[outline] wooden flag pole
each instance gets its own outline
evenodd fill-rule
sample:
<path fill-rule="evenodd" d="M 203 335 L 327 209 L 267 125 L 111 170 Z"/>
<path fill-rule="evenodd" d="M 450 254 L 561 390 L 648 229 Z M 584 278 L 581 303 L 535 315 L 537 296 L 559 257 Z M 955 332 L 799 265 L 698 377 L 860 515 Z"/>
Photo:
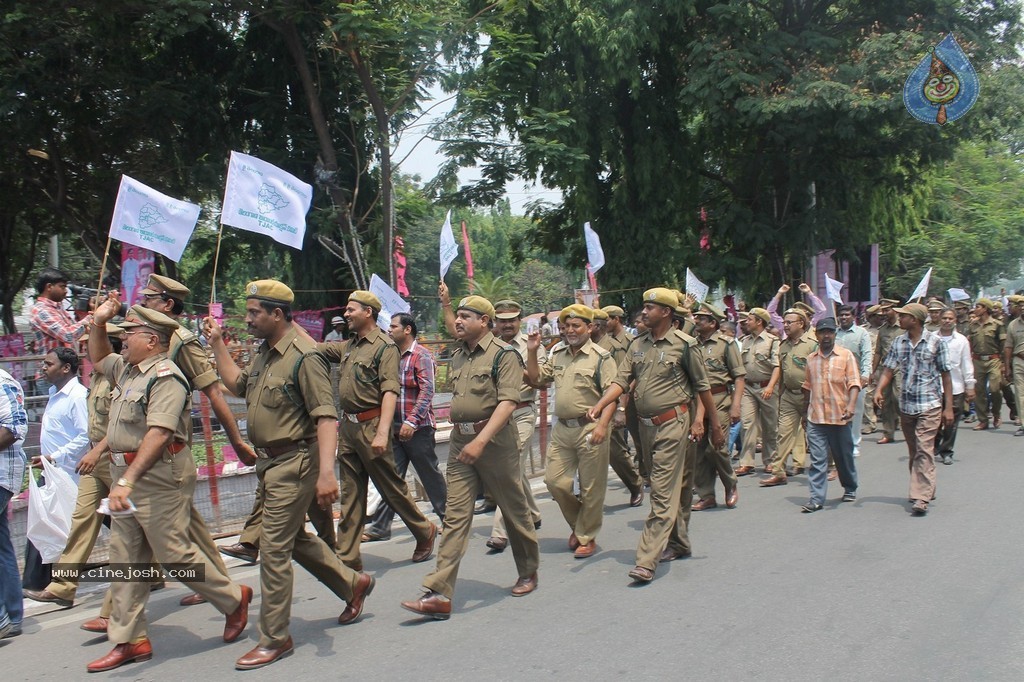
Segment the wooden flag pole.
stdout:
<path fill-rule="evenodd" d="M 97 292 L 101 291 L 103 288 L 103 281 L 105 273 L 105 267 L 109 254 L 111 243 L 111 238 L 108 233 L 108 237 L 101 263 Z"/>
<path fill-rule="evenodd" d="M 211 288 L 210 304 L 216 303 L 216 278 L 219 261 L 219 254 L 221 246 L 221 242 L 223 233 L 223 223 L 221 223 L 219 228 L 215 252 Z"/>

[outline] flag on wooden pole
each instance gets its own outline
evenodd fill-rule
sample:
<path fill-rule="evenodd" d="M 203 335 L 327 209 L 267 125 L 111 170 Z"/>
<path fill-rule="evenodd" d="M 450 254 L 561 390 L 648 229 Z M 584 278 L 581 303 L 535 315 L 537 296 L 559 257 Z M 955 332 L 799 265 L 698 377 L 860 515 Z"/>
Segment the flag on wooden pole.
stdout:
<path fill-rule="evenodd" d="M 201 206 L 167 196 L 126 175 L 122 175 L 111 223 L 109 236 L 122 242 L 161 253 L 175 262 L 179 261 L 196 225 Z"/>
<path fill-rule="evenodd" d="M 844 283 L 832 279 L 826 272 L 825 277 L 826 296 L 833 301 L 841 305 L 845 302 L 842 299 L 841 290 L 845 285 Z"/>
<path fill-rule="evenodd" d="M 908 300 L 912 301 L 916 299 L 924 298 L 927 294 L 927 290 L 930 282 L 930 278 L 933 268 L 929 267 L 929 268 L 916 288 L 909 298 Z"/>
<path fill-rule="evenodd" d="M 440 235 L 439 253 L 440 259 L 440 278 L 443 280 L 451 264 L 456 258 L 458 254 L 458 244 L 454 237 L 451 224 L 451 209 L 447 213 Z"/>
<path fill-rule="evenodd" d="M 311 206 L 312 186 L 303 182 L 291 174 L 269 163 L 255 157 L 232 151 L 230 158 L 221 219 L 222 224 L 269 236 L 279 243 L 301 250 L 306 227 L 305 218 Z"/>
<path fill-rule="evenodd" d="M 591 228 L 590 222 L 584 223 L 584 232 L 590 272 L 595 275 L 602 267 L 606 263 L 599 235 Z"/>

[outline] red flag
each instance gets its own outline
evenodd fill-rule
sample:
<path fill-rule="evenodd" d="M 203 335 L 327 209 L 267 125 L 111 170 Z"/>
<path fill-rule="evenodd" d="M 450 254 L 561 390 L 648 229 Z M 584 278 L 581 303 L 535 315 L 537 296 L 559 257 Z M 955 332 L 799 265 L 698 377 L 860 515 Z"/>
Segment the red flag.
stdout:
<path fill-rule="evenodd" d="M 394 240 L 395 244 L 394 257 L 396 277 L 396 290 L 399 295 L 408 297 L 410 293 L 405 278 L 407 266 L 407 260 L 404 251 L 404 240 L 399 236 L 395 236 Z"/>
<path fill-rule="evenodd" d="M 473 278 L 473 264 L 469 238 L 465 221 L 462 221 L 461 225 L 466 264 L 466 268 L 467 278 Z"/>

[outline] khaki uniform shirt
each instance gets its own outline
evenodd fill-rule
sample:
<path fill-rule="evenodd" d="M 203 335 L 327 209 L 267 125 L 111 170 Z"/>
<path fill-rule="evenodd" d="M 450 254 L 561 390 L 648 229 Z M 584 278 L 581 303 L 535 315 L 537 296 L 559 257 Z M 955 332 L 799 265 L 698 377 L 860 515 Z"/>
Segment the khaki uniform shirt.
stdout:
<path fill-rule="evenodd" d="M 317 344 L 316 349 L 330 361 L 339 363 L 339 402 L 341 409 L 347 413 L 358 413 L 380 407 L 384 392 L 391 392 L 397 396 L 400 391 L 399 351 L 393 341 L 375 326 L 365 337 L 355 336 L 344 342 L 324 343 Z M 379 362 L 374 362 L 379 352 Z"/>
<path fill-rule="evenodd" d="M 818 347 L 817 342 L 804 334 L 795 344 L 789 337 L 780 344 L 780 351 L 782 375 L 782 383 L 787 390 L 800 392 L 806 376 L 807 359 Z"/>
<path fill-rule="evenodd" d="M 618 366 L 611 353 L 587 339 L 575 355 L 567 344 L 558 343 L 539 364 L 539 382 L 543 384 L 555 383 L 555 390 L 554 416 L 563 419 L 573 419 L 581 417 L 597 402 L 616 377 Z"/>
<path fill-rule="evenodd" d="M 231 389 L 233 393 L 247 400 L 247 431 L 249 439 L 255 447 L 276 447 L 314 438 L 316 434 L 316 422 L 320 417 L 337 418 L 330 382 L 329 366 L 324 357 L 316 352 L 316 346 L 290 328 L 273 347 L 264 342 Z"/>
<path fill-rule="evenodd" d="M 88 417 L 88 435 L 92 444 L 96 444 L 106 436 L 108 427 L 112 384 L 106 375 L 94 370 L 90 376 L 90 385 L 87 399 Z"/>
<path fill-rule="evenodd" d="M 1024 321 L 1020 318 L 1015 318 L 1008 324 L 1006 332 L 1005 347 L 1011 349 L 1011 355 L 1015 356 L 1019 359 L 1024 359 Z"/>
<path fill-rule="evenodd" d="M 878 328 L 875 346 L 874 361 L 875 367 L 880 367 L 883 360 L 885 359 L 892 344 L 895 339 L 905 332 L 896 324 L 890 324 L 886 322 Z"/>
<path fill-rule="evenodd" d="M 183 327 L 179 327 L 171 336 L 168 353 L 168 358 L 178 366 L 194 390 L 203 390 L 219 380 L 218 376 L 211 362 L 207 352 L 200 342 L 197 336 Z"/>
<path fill-rule="evenodd" d="M 709 384 L 713 388 L 718 386 L 732 383 L 734 379 L 746 376 L 746 371 L 741 360 L 739 348 L 735 342 L 716 331 L 705 340 L 698 340 L 704 359 Z"/>
<path fill-rule="evenodd" d="M 509 401 L 520 402 L 523 373 L 522 359 L 514 349 L 491 334 L 485 334 L 475 349 L 470 351 L 465 341 L 457 343 L 451 359 L 449 372 L 453 393 L 450 410 L 450 420 L 454 423 L 476 422 L 489 418 L 500 402 Z"/>
<path fill-rule="evenodd" d="M 689 403 L 697 393 L 710 389 L 704 362 L 695 339 L 671 328 L 661 340 L 655 340 L 650 332 L 646 332 L 635 338 L 620 367 L 615 381 L 624 391 L 628 390 L 631 381 L 636 380 L 634 396 L 637 412 L 642 417 L 650 418 L 659 415 L 676 406 Z"/>
<path fill-rule="evenodd" d="M 525 367 L 525 360 L 527 356 L 527 336 L 523 333 L 513 338 L 513 340 L 507 344 L 515 349 Z M 520 399 L 516 402 L 527 402 L 532 403 L 536 400 L 537 393 L 534 388 L 525 383 L 525 377 L 520 390 Z M 500 338 L 496 337 L 496 340 L 500 343 L 504 343 Z"/>
<path fill-rule="evenodd" d="M 606 333 L 595 345 L 609 352 L 617 366 L 625 356 L 630 342 L 623 335 L 619 338 L 614 337 Z"/>
<path fill-rule="evenodd" d="M 187 381 L 179 368 L 162 353 L 149 357 L 137 365 L 130 365 L 121 355 L 111 353 L 97 365 L 99 372 L 110 378 L 113 385 L 110 395 L 110 408 L 107 435 L 110 452 L 136 452 L 150 427 L 159 427 L 173 431 L 173 442 L 188 443 L 191 431 L 191 393 L 186 387 Z"/>
<path fill-rule="evenodd" d="M 1002 324 L 997 320 L 991 318 L 985 322 L 971 325 L 968 335 L 972 354 L 976 358 L 980 357 L 986 359 L 993 354 L 1002 357 L 1002 351 L 1005 345 L 1005 330 Z"/>
<path fill-rule="evenodd" d="M 758 336 L 749 335 L 743 338 L 742 356 L 748 382 L 765 382 L 770 380 L 774 369 L 780 366 L 779 351 L 779 340 L 764 330 Z"/>

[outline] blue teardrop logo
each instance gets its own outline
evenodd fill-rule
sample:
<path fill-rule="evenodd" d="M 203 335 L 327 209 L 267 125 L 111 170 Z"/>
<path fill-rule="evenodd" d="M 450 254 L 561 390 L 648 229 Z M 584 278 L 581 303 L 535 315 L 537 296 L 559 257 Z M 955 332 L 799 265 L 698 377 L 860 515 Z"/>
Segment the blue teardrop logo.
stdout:
<path fill-rule="evenodd" d="M 943 125 L 957 120 L 967 113 L 978 99 L 980 88 L 979 79 L 974 68 L 951 33 L 929 51 L 906 80 L 903 93 L 905 107 L 915 118 L 925 123 Z"/>

